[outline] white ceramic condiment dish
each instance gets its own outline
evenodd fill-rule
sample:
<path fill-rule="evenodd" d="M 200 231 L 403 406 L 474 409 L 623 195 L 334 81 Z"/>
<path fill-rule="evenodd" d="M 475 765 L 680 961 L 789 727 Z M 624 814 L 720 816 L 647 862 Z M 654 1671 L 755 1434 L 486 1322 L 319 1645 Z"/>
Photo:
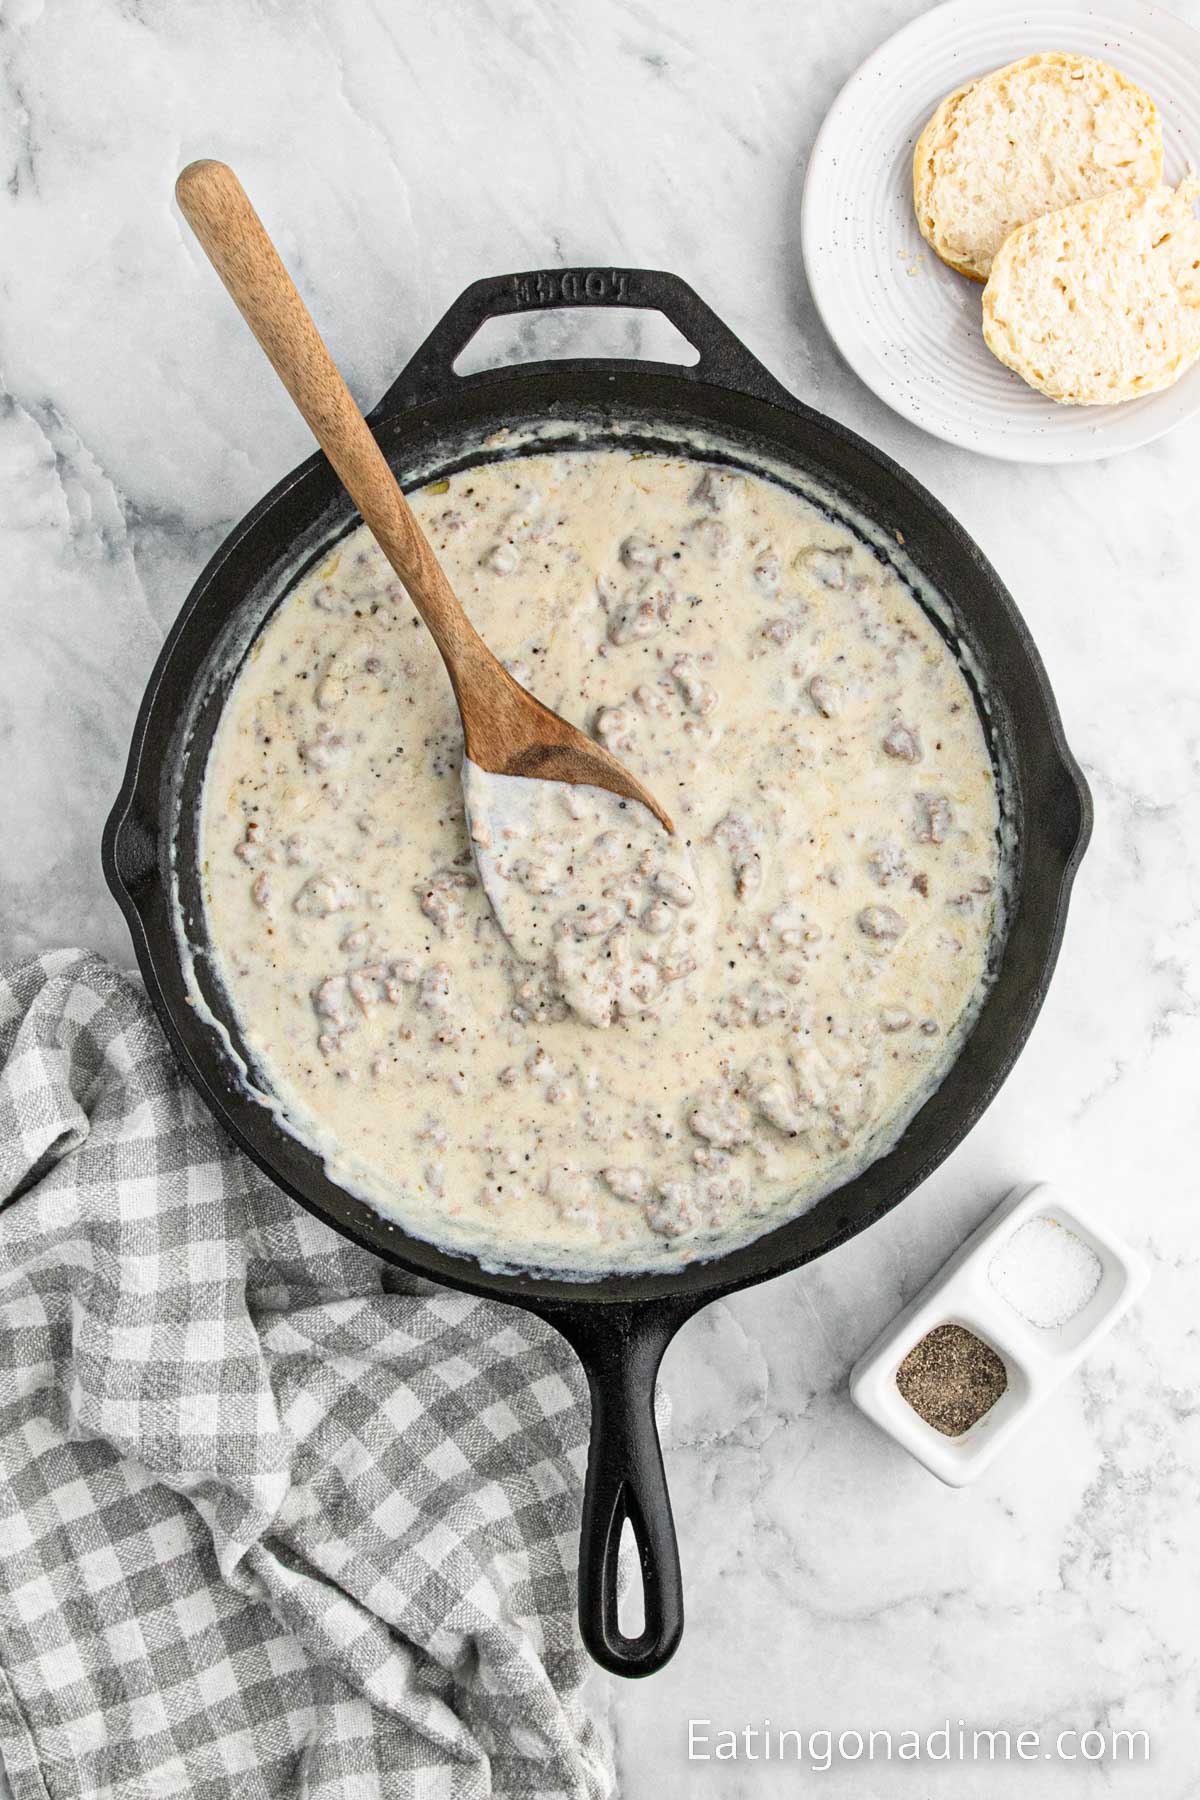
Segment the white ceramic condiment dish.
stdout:
<path fill-rule="evenodd" d="M 959 1487 L 975 1479 L 1133 1303 L 1148 1282 L 1148 1271 L 1142 1259 L 1057 1187 L 1049 1184 L 1023 1184 L 1012 1191 L 858 1361 L 849 1378 L 854 1403 L 945 1483 Z M 996 1404 L 960 1437 L 948 1437 L 926 1422 L 901 1394 L 895 1377 L 904 1358 L 930 1331 L 949 1322 L 963 1326 L 1000 1354 L 1007 1368 L 1008 1386 Z M 1098 1258 L 1099 1282 L 1080 1310 L 1060 1324 L 1048 1327 L 1033 1324 L 1002 1296 L 989 1271 L 998 1251 L 1030 1220 L 1045 1216 L 1075 1235 Z"/>
<path fill-rule="evenodd" d="M 1011 460 L 1048 463 L 1092 460 L 1143 445 L 1200 411 L 1200 364 L 1169 389 L 1112 407 L 1064 406 L 1035 391 L 993 357 L 982 338 L 981 287 L 944 266 L 920 235 L 914 214 L 911 164 L 917 137 L 941 98 L 967 81 L 1040 50 L 1079 52 L 1110 62 L 1149 92 L 1159 109 L 1164 133 L 1164 179 L 1175 185 L 1200 158 L 1200 33 L 1145 0 L 1052 0 L 1034 7 L 1008 0 L 951 0 L 916 18 L 877 49 L 851 76 L 828 112 L 809 158 L 802 202 L 802 246 L 809 286 L 825 327 L 854 372 L 887 404 L 937 437 L 984 454 Z"/>

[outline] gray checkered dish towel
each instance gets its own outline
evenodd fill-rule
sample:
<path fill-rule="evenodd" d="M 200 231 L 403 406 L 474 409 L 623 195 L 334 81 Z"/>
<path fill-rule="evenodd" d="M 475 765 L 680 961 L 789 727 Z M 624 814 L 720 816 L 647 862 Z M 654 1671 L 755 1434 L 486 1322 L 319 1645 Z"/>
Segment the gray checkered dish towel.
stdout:
<path fill-rule="evenodd" d="M 361 1252 L 295 1206 L 228 1143 L 184 1084 L 140 988 L 91 955 L 64 950 L 0 973 L 0 1750 L 16 1800 L 179 1795 L 348 1797 L 606 1796 L 612 1788 L 606 1748 L 578 1695 L 588 1665 L 574 1626 L 576 1536 L 588 1417 L 585 1385 L 571 1354 L 546 1325 L 514 1309 L 430 1287 Z"/>

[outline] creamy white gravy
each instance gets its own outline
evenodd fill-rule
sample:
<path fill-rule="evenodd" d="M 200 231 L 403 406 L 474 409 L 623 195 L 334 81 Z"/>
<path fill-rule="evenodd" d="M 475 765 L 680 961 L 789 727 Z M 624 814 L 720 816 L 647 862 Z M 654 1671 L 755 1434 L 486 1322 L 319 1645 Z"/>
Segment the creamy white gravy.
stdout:
<path fill-rule="evenodd" d="M 575 1017 L 600 1029 L 679 1002 L 690 979 L 709 964 L 713 951 L 715 910 L 686 839 L 668 833 L 646 808 L 595 787 L 493 774 L 463 759 L 463 784 L 468 830 L 485 894 L 510 946 L 538 973 L 544 1000 L 562 1000 Z"/>
<path fill-rule="evenodd" d="M 228 701 L 206 771 L 202 824 L 206 908 L 215 964 L 272 1101 L 339 1179 L 417 1235 L 493 1263 L 580 1272 L 672 1266 L 743 1243 L 808 1205 L 882 1153 L 947 1069 L 981 998 L 999 902 L 998 804 L 991 762 L 968 684 L 942 637 L 894 571 L 843 526 L 774 482 L 681 458 L 582 451 L 526 456 L 467 471 L 413 495 L 413 504 L 471 618 L 521 681 L 623 758 L 675 817 L 676 838 L 601 791 L 530 782 L 520 831 L 498 841 L 490 777 L 466 768 L 478 854 L 503 891 L 501 932 L 479 881 L 460 783 L 461 732 L 438 653 L 368 534 L 355 532 L 293 589 L 255 642 Z"/>

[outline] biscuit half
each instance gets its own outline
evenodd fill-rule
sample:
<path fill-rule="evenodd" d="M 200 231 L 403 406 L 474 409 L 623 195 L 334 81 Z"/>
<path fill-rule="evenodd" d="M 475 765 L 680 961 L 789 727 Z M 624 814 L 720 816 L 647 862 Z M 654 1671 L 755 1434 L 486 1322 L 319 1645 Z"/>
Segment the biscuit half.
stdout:
<path fill-rule="evenodd" d="M 1114 192 L 1058 211 L 1013 231 L 997 254 L 982 299 L 984 337 L 990 351 L 1031 385 L 1058 402 L 1097 406 L 1130 399 L 1171 386 L 1200 356 L 1200 221 L 1193 210 L 1200 183 L 1193 175 L 1174 189 L 1165 185 Z"/>
<path fill-rule="evenodd" d="M 1010 232 L 1048 213 L 1115 189 L 1151 186 L 1161 180 L 1163 151 L 1160 121 L 1153 100 L 1110 65 L 1081 55 L 1046 51 L 998 69 L 947 96 L 932 115 L 915 146 L 913 170 L 915 212 L 921 232 L 943 262 L 972 279 L 986 282 L 996 254 Z"/>

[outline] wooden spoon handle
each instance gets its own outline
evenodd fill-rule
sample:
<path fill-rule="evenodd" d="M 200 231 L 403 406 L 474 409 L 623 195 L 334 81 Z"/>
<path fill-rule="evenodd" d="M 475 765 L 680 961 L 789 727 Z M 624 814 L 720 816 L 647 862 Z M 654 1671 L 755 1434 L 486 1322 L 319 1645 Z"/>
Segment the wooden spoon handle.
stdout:
<path fill-rule="evenodd" d="M 438 645 L 452 675 L 467 656 L 475 663 L 484 647 L 462 609 L 399 486 L 264 227 L 235 173 L 220 161 L 202 160 L 189 164 L 178 177 L 175 192 L 181 210 L 225 286 L 401 580 Z"/>

